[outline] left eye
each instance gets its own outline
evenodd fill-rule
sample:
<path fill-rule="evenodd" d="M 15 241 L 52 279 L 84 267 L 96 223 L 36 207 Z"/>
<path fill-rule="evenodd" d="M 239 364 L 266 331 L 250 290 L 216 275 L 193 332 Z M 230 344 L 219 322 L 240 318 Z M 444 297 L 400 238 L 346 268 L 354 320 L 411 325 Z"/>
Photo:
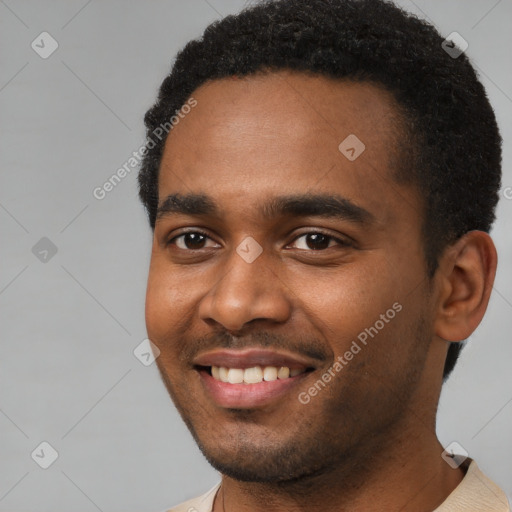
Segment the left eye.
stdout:
<path fill-rule="evenodd" d="M 304 239 L 302 243 L 302 247 L 296 247 L 302 249 L 323 250 L 332 247 L 331 242 L 335 242 L 335 245 L 348 246 L 349 244 L 330 235 L 319 232 L 309 232 L 301 235 L 294 240 L 294 243 L 301 239 Z"/>
<path fill-rule="evenodd" d="M 303 250 L 322 250 L 330 248 L 334 245 L 343 246 L 349 246 L 350 244 L 342 240 L 327 234 L 320 232 L 311 232 L 300 235 L 291 242 L 296 244 L 296 248 Z M 205 248 L 208 240 L 213 241 L 206 233 L 190 231 L 176 236 L 167 242 L 170 245 L 176 245 L 177 248 L 183 250 L 197 250 Z M 215 243 L 209 247 L 215 246 Z"/>

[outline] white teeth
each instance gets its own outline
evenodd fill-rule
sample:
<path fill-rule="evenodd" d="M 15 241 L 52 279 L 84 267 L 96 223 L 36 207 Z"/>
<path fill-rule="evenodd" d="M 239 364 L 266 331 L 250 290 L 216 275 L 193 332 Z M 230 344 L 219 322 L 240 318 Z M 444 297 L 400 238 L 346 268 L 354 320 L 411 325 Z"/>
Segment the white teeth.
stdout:
<path fill-rule="evenodd" d="M 261 366 L 257 366 L 245 369 L 211 366 L 211 373 L 214 379 L 233 384 L 239 384 L 243 383 L 250 384 L 256 384 L 265 381 L 274 381 L 278 379 L 286 379 L 304 373 L 305 369 L 292 369 L 285 367 L 281 367 L 267 366 L 263 368 Z"/>
<path fill-rule="evenodd" d="M 232 368 L 228 370 L 228 382 L 231 384 L 238 384 L 243 382 L 244 380 L 244 370 L 242 369 L 236 369 Z"/>
<path fill-rule="evenodd" d="M 265 381 L 273 381 L 277 380 L 277 374 L 278 372 L 276 367 L 268 366 L 264 368 L 263 377 Z"/>
<path fill-rule="evenodd" d="M 290 374 L 290 369 L 287 367 L 280 367 L 277 374 L 278 379 L 285 379 L 289 378 Z"/>
<path fill-rule="evenodd" d="M 255 367 L 245 369 L 244 376 L 243 378 L 244 382 L 249 384 L 262 382 L 263 378 L 263 372 L 261 368 L 262 367 L 257 366 Z"/>
<path fill-rule="evenodd" d="M 219 367 L 219 377 L 222 382 L 228 382 L 228 369 L 225 367 Z M 213 372 L 212 373 L 213 375 Z"/>

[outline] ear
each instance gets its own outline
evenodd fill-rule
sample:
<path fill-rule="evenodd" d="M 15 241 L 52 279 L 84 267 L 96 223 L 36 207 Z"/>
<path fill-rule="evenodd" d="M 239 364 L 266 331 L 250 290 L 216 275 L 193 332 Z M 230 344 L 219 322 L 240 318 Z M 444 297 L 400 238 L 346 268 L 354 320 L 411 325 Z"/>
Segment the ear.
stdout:
<path fill-rule="evenodd" d="M 437 305 L 435 328 L 435 334 L 446 341 L 454 342 L 466 339 L 471 335 L 481 321 L 487 308 L 495 276 L 497 263 L 497 255 L 495 246 L 491 238 L 487 233 L 480 231 L 470 231 L 462 237 L 444 252 L 441 258 L 438 270 L 439 295 Z"/>

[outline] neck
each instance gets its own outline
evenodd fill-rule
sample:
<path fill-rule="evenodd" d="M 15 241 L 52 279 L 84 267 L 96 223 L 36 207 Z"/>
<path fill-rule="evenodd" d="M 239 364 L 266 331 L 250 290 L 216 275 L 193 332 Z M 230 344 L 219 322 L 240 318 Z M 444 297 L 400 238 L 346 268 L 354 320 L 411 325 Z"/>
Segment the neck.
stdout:
<path fill-rule="evenodd" d="M 302 511 L 318 512 L 328 510 L 335 510 L 340 512 L 357 510 L 361 512 L 374 511 L 377 505 L 380 510 L 396 510 L 420 512 L 430 512 L 439 506 L 461 481 L 464 475 L 462 469 L 453 469 L 440 457 L 443 449 L 434 433 L 435 429 L 420 417 L 413 415 L 407 424 L 394 425 L 392 432 L 386 433 L 347 456 L 335 467 L 321 473 L 292 481 L 275 483 L 241 482 L 223 475 L 221 488 L 214 503 L 214 512 L 261 512 L 275 509 L 289 512 Z"/>

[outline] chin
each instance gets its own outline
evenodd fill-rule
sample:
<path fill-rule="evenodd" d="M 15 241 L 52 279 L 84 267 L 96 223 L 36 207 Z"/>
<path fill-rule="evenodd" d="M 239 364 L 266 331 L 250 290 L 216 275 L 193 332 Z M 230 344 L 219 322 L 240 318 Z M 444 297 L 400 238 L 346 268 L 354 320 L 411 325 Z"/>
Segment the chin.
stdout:
<path fill-rule="evenodd" d="M 316 443 L 312 443 L 307 449 L 297 441 L 283 441 L 280 445 L 271 442 L 267 439 L 262 441 L 263 445 L 256 443 L 246 436 L 240 435 L 238 444 L 233 443 L 234 438 L 230 439 L 228 447 L 217 439 L 205 444 L 193 433 L 194 437 L 199 448 L 211 466 L 222 474 L 239 481 L 250 482 L 271 483 L 288 482 L 314 476 L 323 473 L 329 465 L 326 454 L 318 450 Z"/>

